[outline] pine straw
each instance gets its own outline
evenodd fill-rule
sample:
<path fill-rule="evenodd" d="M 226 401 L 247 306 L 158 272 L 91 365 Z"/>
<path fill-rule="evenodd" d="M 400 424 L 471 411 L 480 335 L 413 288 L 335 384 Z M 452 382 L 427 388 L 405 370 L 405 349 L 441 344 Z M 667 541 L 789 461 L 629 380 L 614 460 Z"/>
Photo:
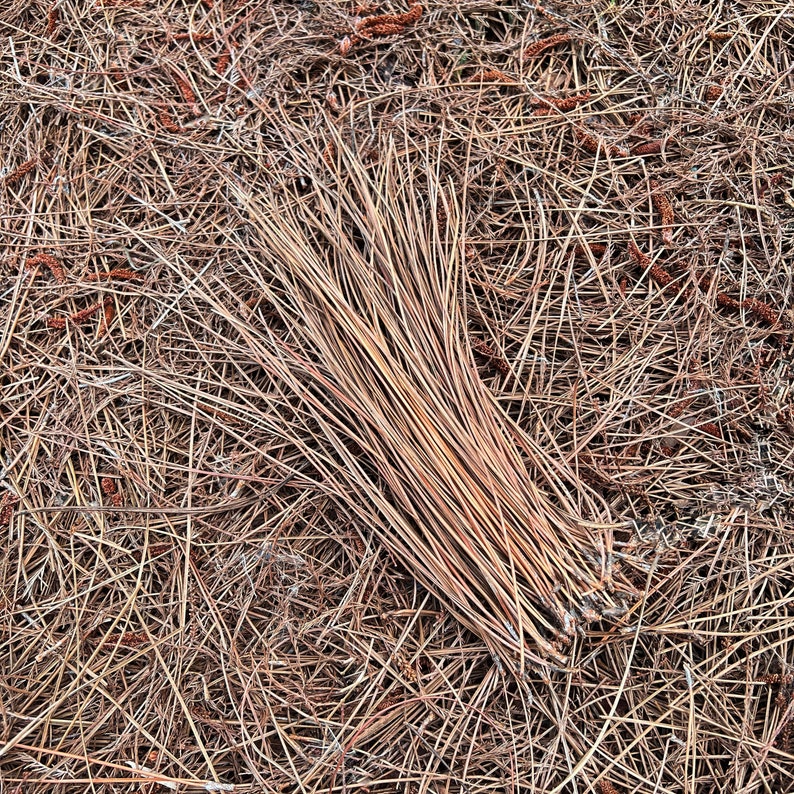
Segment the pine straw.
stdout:
<path fill-rule="evenodd" d="M 434 5 L 398 36 L 359 44 L 343 59 L 337 45 L 356 28 L 348 3 L 301 4 L 280 3 L 23 3 L 0 11 L 2 49 L 3 238 L 2 433 L 6 498 L 0 510 L 9 546 L 2 563 L 1 788 L 15 792 L 165 790 L 145 778 L 156 773 L 193 791 L 214 780 L 240 791 L 494 791 L 748 792 L 791 790 L 792 540 L 786 525 L 792 502 L 791 254 L 792 250 L 791 20 L 784 3 L 689 6 L 681 12 L 660 4 L 558 3 L 543 13 L 521 3 Z M 343 247 L 315 229 L 356 227 L 348 196 L 365 184 L 388 222 L 373 240 L 352 234 L 347 253 L 373 261 L 373 247 L 406 277 L 414 260 L 454 264 L 442 315 L 456 301 L 460 314 L 441 337 L 460 354 L 446 395 L 473 394 L 526 444 L 509 450 L 555 511 L 579 516 L 604 543 L 604 560 L 642 595 L 625 614 L 584 626 L 566 650 L 569 666 L 513 676 L 499 638 L 483 641 L 491 605 L 463 628 L 454 598 L 433 596 L 408 554 L 385 542 L 400 501 L 378 478 L 379 436 L 363 423 L 340 429 L 319 424 L 332 404 L 297 394 L 333 350 L 360 364 L 321 334 L 312 357 L 304 349 L 322 306 L 286 280 L 273 248 L 296 218 L 315 218 L 308 256 L 327 251 L 340 279 Z M 48 329 L 47 318 L 77 316 L 110 297 L 115 311 Z M 673 207 L 672 243 L 666 241 L 652 194 L 661 190 Z M 59 260 L 66 280 L 60 285 L 49 266 L 25 266 L 41 253 Z M 571 41 L 522 58 L 535 41 L 570 33 Z M 415 213 L 398 240 L 395 203 Z M 550 103 L 590 91 L 590 98 L 565 111 Z M 658 140 L 660 154 L 618 156 Z M 301 295 L 306 326 L 287 322 Z M 100 275 L 114 270 L 138 272 L 142 281 Z M 491 69 L 507 77 L 492 84 L 475 77 Z M 387 3 L 362 15 L 407 11 Z M 288 343 L 304 360 L 300 380 Z M 431 328 L 433 305 L 416 317 Z"/>
<path fill-rule="evenodd" d="M 242 350 L 300 403 L 293 413 L 271 418 L 272 432 L 301 444 L 300 425 L 315 429 L 305 452 L 331 496 L 349 506 L 463 622 L 478 633 L 519 672 L 544 664 L 543 654 L 564 663 L 560 645 L 570 641 L 579 619 L 626 611 L 622 595 L 635 590 L 611 572 L 611 547 L 576 514 L 571 498 L 578 479 L 541 450 L 500 410 L 479 378 L 472 359 L 461 297 L 471 290 L 460 274 L 465 240 L 442 241 L 458 224 L 456 206 L 443 207 L 437 183 L 427 179 L 434 198 L 422 203 L 420 175 L 414 175 L 391 153 L 384 153 L 372 178 L 340 151 L 341 170 L 350 176 L 336 189 L 281 199 L 275 194 L 258 199 L 242 190 L 235 192 L 253 231 L 239 257 L 248 260 L 262 288 L 266 332 L 244 330 L 221 341 Z M 556 496 L 556 505 L 535 486 L 542 480 Z M 225 312 L 223 295 L 210 297 L 217 314 Z"/>

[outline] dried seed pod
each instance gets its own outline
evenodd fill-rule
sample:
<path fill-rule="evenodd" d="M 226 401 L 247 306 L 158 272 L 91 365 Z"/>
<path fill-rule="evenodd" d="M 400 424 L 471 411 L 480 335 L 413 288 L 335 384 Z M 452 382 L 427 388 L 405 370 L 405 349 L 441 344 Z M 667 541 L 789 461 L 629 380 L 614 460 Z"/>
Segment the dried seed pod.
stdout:
<path fill-rule="evenodd" d="M 712 84 L 707 87 L 706 92 L 706 97 L 707 101 L 715 101 L 721 97 L 724 90 L 721 86 Z"/>
<path fill-rule="evenodd" d="M 191 31 L 183 33 L 175 34 L 172 37 L 174 41 L 182 41 L 189 40 L 195 42 L 201 42 L 210 41 L 215 39 L 215 35 L 211 33 L 203 33 L 195 31 Z"/>
<path fill-rule="evenodd" d="M 219 409 L 203 403 L 199 403 L 198 407 L 207 413 L 229 424 L 240 424 L 240 420 Z"/>
<path fill-rule="evenodd" d="M 547 50 L 561 44 L 568 43 L 573 39 L 569 33 L 561 33 L 537 41 L 525 48 L 522 55 L 523 58 L 527 59 L 536 57 Z"/>
<path fill-rule="evenodd" d="M 637 245 L 633 240 L 629 240 L 628 247 L 630 257 L 635 263 L 644 269 L 650 265 L 651 261 L 650 257 L 639 249 Z"/>
<path fill-rule="evenodd" d="M 780 673 L 764 674 L 758 679 L 762 683 L 773 685 L 788 685 L 794 682 L 794 675 Z"/>
<path fill-rule="evenodd" d="M 655 263 L 650 266 L 649 274 L 660 286 L 665 287 L 669 285 L 674 280 L 672 275 L 667 270 L 657 263 Z"/>
<path fill-rule="evenodd" d="M 134 648 L 138 647 L 148 642 L 148 638 L 146 632 L 125 632 L 123 633 L 110 635 L 107 639 L 107 643 L 118 644 L 125 647 Z"/>
<path fill-rule="evenodd" d="M 122 507 L 122 496 L 117 487 L 115 480 L 109 477 L 104 477 L 101 481 L 101 487 L 103 492 L 110 500 L 114 507 Z"/>
<path fill-rule="evenodd" d="M 708 422 L 700 425 L 699 429 L 718 439 L 722 440 L 722 434 L 719 427 L 716 423 L 712 422 Z"/>
<path fill-rule="evenodd" d="M 488 359 L 491 364 L 498 372 L 504 376 L 510 375 L 511 371 L 507 362 L 495 349 L 482 340 L 470 339 L 472 349 Z"/>
<path fill-rule="evenodd" d="M 391 709 L 401 703 L 405 700 L 405 696 L 391 696 L 384 699 L 379 705 L 379 712 L 385 712 Z"/>
<path fill-rule="evenodd" d="M 159 122 L 167 131 L 176 134 L 183 132 L 183 128 L 175 122 L 170 114 L 165 110 L 161 110 L 158 115 Z"/>
<path fill-rule="evenodd" d="M 56 31 L 60 21 L 60 12 L 55 4 L 49 8 L 47 16 L 47 27 L 45 33 L 46 37 L 51 37 Z"/>
<path fill-rule="evenodd" d="M 56 281 L 60 284 L 66 283 L 66 275 L 62 264 L 54 257 L 45 253 L 40 253 L 28 260 L 26 264 L 29 269 L 40 264 L 45 265 L 51 272 Z"/>
<path fill-rule="evenodd" d="M 105 281 L 114 280 L 141 281 L 143 277 L 138 273 L 130 269 L 120 268 L 116 268 L 109 271 L 102 271 L 88 274 L 86 280 L 90 282 Z"/>
<path fill-rule="evenodd" d="M 363 558 L 366 552 L 366 548 L 364 543 L 358 534 L 354 534 L 350 537 L 355 547 L 359 557 Z"/>
<path fill-rule="evenodd" d="M 365 17 L 356 26 L 356 33 L 363 37 L 371 38 L 402 33 L 405 27 L 414 23 L 422 16 L 423 8 L 419 3 L 413 3 L 408 11 L 402 14 L 387 14 Z"/>
<path fill-rule="evenodd" d="M 150 557 L 153 558 L 161 555 L 173 550 L 173 544 L 166 542 L 162 542 L 164 543 L 153 544 L 148 547 L 148 552 Z"/>
<path fill-rule="evenodd" d="M 712 280 L 712 276 L 707 273 L 702 273 L 695 276 L 698 286 L 702 289 L 707 290 L 711 286 Z"/>
<path fill-rule="evenodd" d="M 607 152 L 610 156 L 625 157 L 630 153 L 624 148 L 611 144 L 580 129 L 574 128 L 575 136 L 584 149 L 591 153 L 596 154 L 599 150 Z"/>
<path fill-rule="evenodd" d="M 665 244 L 672 245 L 672 226 L 674 222 L 674 214 L 672 205 L 662 189 L 660 183 L 655 180 L 651 180 L 650 185 L 652 203 L 661 216 L 662 224 L 662 239 Z"/>
<path fill-rule="evenodd" d="M 69 318 L 72 323 L 79 325 L 96 315 L 104 305 L 104 301 L 93 305 L 74 313 Z"/>
<path fill-rule="evenodd" d="M 588 244 L 577 244 L 574 249 L 574 256 L 577 258 L 586 258 L 588 254 L 588 251 L 596 258 L 603 256 L 607 249 L 607 245 L 603 243 L 590 243 Z"/>
<path fill-rule="evenodd" d="M 109 332 L 110 326 L 115 316 L 116 312 L 115 304 L 112 298 L 107 298 L 104 303 L 104 308 L 102 320 L 98 332 L 98 338 L 101 338 Z"/>
<path fill-rule="evenodd" d="M 34 157 L 21 164 L 6 175 L 3 180 L 6 185 L 13 185 L 22 179 L 26 175 L 35 168 L 38 163 L 38 158 Z"/>
<path fill-rule="evenodd" d="M 716 295 L 717 304 L 722 307 L 731 308 L 739 308 L 740 303 L 726 293 L 721 292 Z"/>
<path fill-rule="evenodd" d="M 361 36 L 368 38 L 383 37 L 401 34 L 406 26 L 398 22 L 390 21 L 382 21 L 380 22 L 374 22 L 368 25 L 364 28 L 359 28 Z"/>
<path fill-rule="evenodd" d="M 754 298 L 748 298 L 741 303 L 741 306 L 759 319 L 773 326 L 777 325 L 781 319 L 779 315 L 769 304 Z"/>
<path fill-rule="evenodd" d="M 448 223 L 448 215 L 445 206 L 439 197 L 436 209 L 436 219 L 439 232 L 439 236 L 443 239 L 446 234 Z"/>
<path fill-rule="evenodd" d="M 548 100 L 552 106 L 561 111 L 568 111 L 574 109 L 580 104 L 589 100 L 592 94 L 588 91 L 581 94 L 573 95 L 566 98 Z"/>
<path fill-rule="evenodd" d="M 693 397 L 686 398 L 676 401 L 673 406 L 669 409 L 668 414 L 671 418 L 678 418 L 691 406 L 694 401 Z"/>
<path fill-rule="evenodd" d="M 0 528 L 7 527 L 10 523 L 15 507 L 19 501 L 19 497 L 7 490 L 0 499 Z"/>
<path fill-rule="evenodd" d="M 653 155 L 661 153 L 662 141 L 652 141 L 636 146 L 631 149 L 631 154 L 635 156 L 642 156 Z"/>
<path fill-rule="evenodd" d="M 467 82 L 497 82 L 510 83 L 514 81 L 503 72 L 496 69 L 488 69 L 486 70 L 481 70 L 467 80 Z"/>
<path fill-rule="evenodd" d="M 179 74 L 174 74 L 173 78 L 185 102 L 188 106 L 194 116 L 201 116 L 201 109 L 198 107 L 196 95 L 188 81 Z"/>
<path fill-rule="evenodd" d="M 600 141 L 594 136 L 576 129 L 574 134 L 584 149 L 593 154 L 598 153 L 600 146 Z"/>
<path fill-rule="evenodd" d="M 98 313 L 108 302 L 113 300 L 111 298 L 107 298 L 103 301 L 92 305 L 84 309 L 69 315 L 68 321 L 75 325 L 80 325 Z M 61 317 L 47 319 L 46 323 L 48 327 L 56 329 L 62 329 L 66 327 L 67 322 L 67 318 Z"/>
<path fill-rule="evenodd" d="M 329 141 L 322 153 L 322 157 L 329 169 L 334 170 L 336 166 L 336 161 L 337 151 L 335 143 L 333 141 Z"/>
<path fill-rule="evenodd" d="M 587 101 L 591 98 L 591 92 L 587 91 L 582 93 L 563 98 L 546 97 L 542 98 L 532 98 L 531 104 L 539 105 L 546 108 L 554 108 L 561 111 L 568 111 L 574 109 L 580 104 Z"/>

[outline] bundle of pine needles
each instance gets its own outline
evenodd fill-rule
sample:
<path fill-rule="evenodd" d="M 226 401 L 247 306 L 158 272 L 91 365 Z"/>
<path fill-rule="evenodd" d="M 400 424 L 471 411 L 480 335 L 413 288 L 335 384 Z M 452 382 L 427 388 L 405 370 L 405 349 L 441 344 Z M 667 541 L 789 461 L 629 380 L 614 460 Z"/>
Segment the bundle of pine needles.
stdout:
<path fill-rule="evenodd" d="M 269 194 L 255 201 L 239 190 L 237 199 L 246 206 L 257 238 L 249 254 L 261 281 L 266 304 L 279 321 L 268 333 L 249 336 L 255 358 L 300 401 L 299 409 L 315 427 L 325 458 L 317 461 L 329 492 L 372 525 L 389 547 L 468 626 L 481 635 L 493 649 L 537 666 L 545 656 L 564 661 L 563 648 L 582 621 L 623 609 L 622 597 L 613 591 L 610 542 L 578 516 L 561 467 L 504 413 L 479 377 L 467 335 L 464 219 L 452 185 L 445 193 L 427 163 L 414 172 L 411 161 L 392 152 L 368 173 L 346 154 L 338 183 L 330 188 L 315 182 L 312 194 Z M 289 416 L 281 432 L 295 435 L 300 425 Z"/>

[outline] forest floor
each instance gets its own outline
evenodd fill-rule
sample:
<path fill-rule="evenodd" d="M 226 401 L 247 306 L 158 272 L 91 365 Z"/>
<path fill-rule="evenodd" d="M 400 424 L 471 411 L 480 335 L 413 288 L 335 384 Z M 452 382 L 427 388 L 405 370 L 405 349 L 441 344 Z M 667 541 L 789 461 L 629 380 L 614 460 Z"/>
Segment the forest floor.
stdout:
<path fill-rule="evenodd" d="M 160 791 L 428 793 L 559 792 L 727 794 L 794 791 L 794 509 L 794 314 L 794 14 L 788 2 L 559 1 L 473 0 L 425 3 L 283 0 L 11 0 L 0 9 L 0 427 L 3 553 L 0 559 L 0 789 L 5 794 Z M 470 572 L 440 578 L 425 540 L 435 532 L 432 501 L 411 513 L 413 460 L 400 461 L 397 427 L 366 414 L 346 435 L 327 416 L 349 416 L 350 390 L 312 390 L 351 363 L 322 335 L 322 294 L 299 293 L 276 249 L 305 225 L 307 252 L 336 249 L 333 288 L 349 288 L 333 212 L 353 214 L 361 212 L 349 256 L 379 257 L 408 279 L 419 260 L 453 262 L 457 281 L 435 296 L 460 306 L 445 339 L 461 356 L 450 390 L 470 376 L 522 449 L 511 453 L 539 481 L 539 498 L 582 516 L 600 539 L 602 581 L 622 580 L 636 595 L 547 637 L 558 661 L 511 665 L 503 646 L 517 631 L 486 603 L 462 605 Z M 382 211 L 390 236 L 384 244 L 366 225 Z M 414 530 L 417 553 L 402 555 L 399 538 Z M 379 313 L 359 293 L 361 317 Z M 402 225 L 394 201 L 415 214 Z M 477 423 L 468 404 L 456 421 Z M 399 350 L 406 368 L 420 351 Z"/>

